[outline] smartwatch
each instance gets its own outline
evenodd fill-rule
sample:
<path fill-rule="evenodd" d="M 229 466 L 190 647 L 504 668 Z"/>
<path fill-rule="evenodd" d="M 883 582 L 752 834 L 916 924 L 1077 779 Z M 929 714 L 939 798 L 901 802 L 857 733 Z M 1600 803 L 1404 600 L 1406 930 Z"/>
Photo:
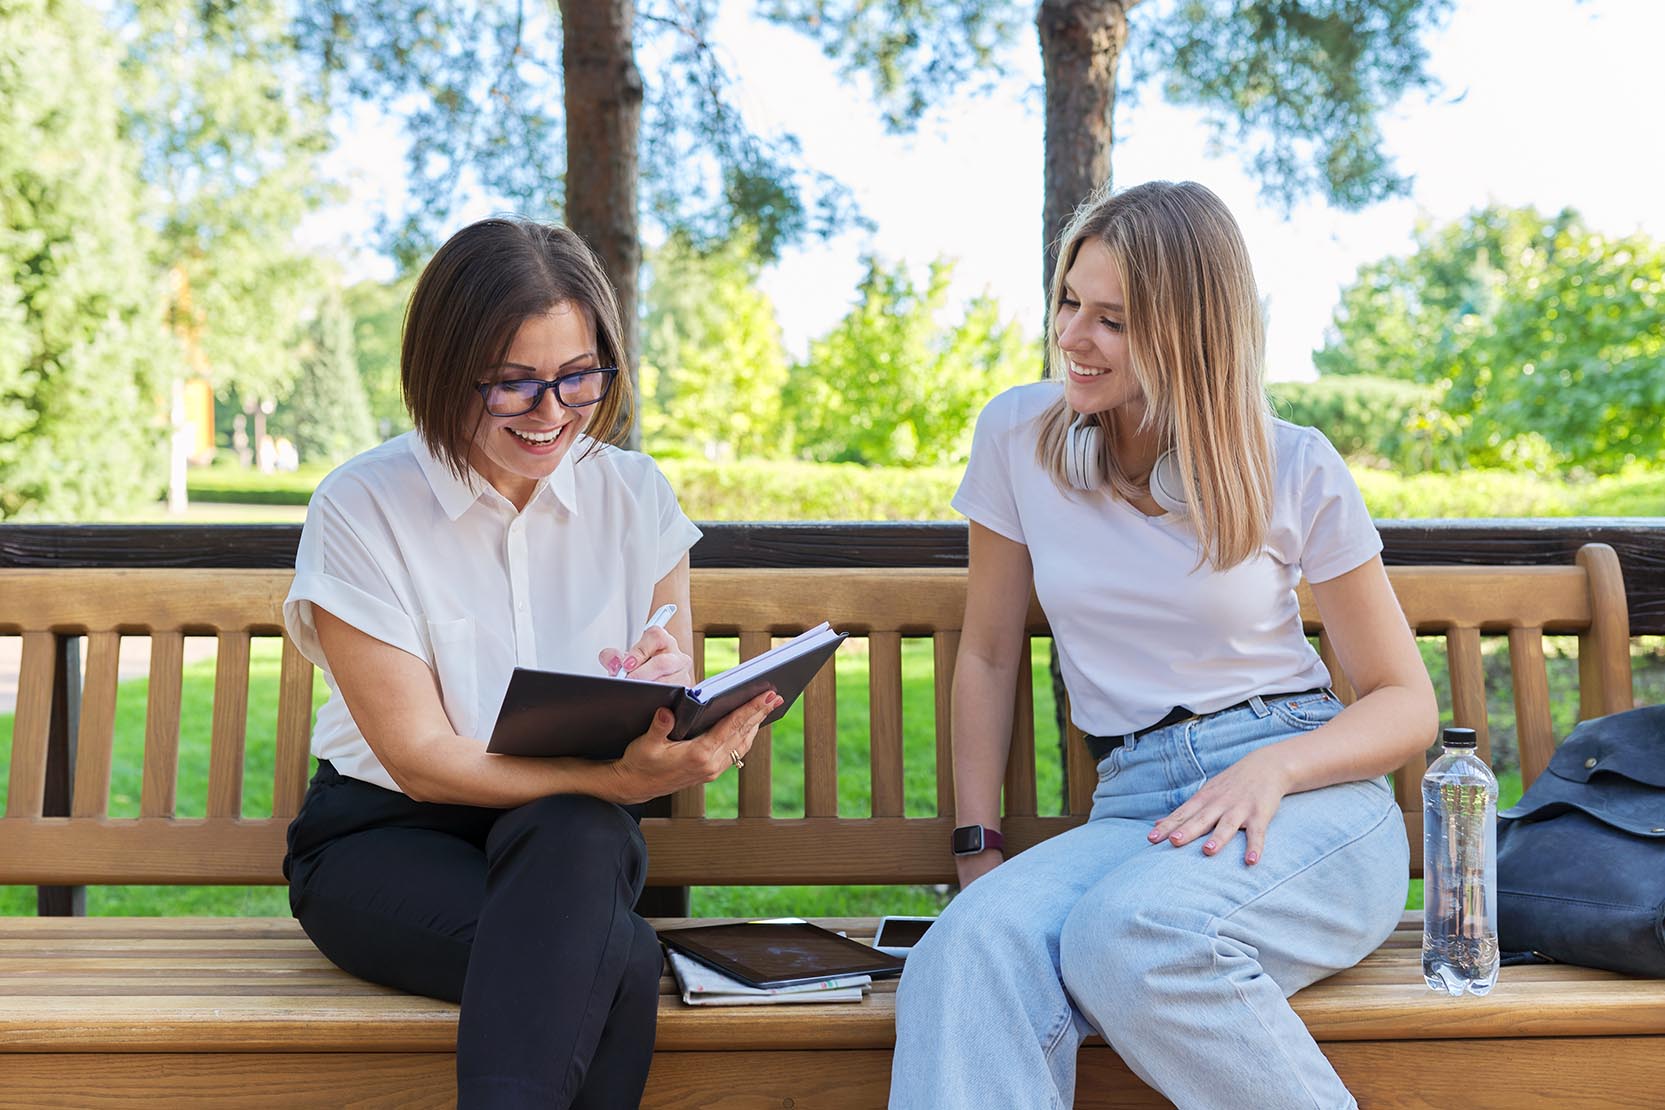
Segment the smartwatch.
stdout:
<path fill-rule="evenodd" d="M 964 856 L 975 855 L 989 849 L 1003 850 L 1003 835 L 998 831 L 979 824 L 955 827 L 952 836 L 952 848 L 954 856 Z"/>

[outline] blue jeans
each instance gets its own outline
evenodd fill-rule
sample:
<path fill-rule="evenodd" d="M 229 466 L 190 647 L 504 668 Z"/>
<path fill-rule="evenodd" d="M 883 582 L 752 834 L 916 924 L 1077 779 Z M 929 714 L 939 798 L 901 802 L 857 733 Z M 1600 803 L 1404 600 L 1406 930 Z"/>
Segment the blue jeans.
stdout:
<path fill-rule="evenodd" d="M 1145 1082 L 1180 1107 L 1350 1107 L 1356 1104 L 1286 999 L 1301 988 L 1360 961 L 1388 938 L 1402 913 L 1408 881 L 1408 846 L 1402 817 L 1385 778 L 1347 783 L 1285 797 L 1269 828 L 1261 862 L 1246 867 L 1241 834 L 1211 858 L 1194 842 L 1181 848 L 1148 842 L 1150 827 L 1245 753 L 1323 724 L 1342 708 L 1330 693 L 1319 693 L 1244 706 L 1149 733 L 1105 756 L 1089 822 L 1015 856 L 965 889 L 912 951 L 900 986 L 890 1107 L 911 1109 L 1069 1107 L 1073 1104 L 1077 1053 L 1082 1037 L 1095 1030 Z"/>

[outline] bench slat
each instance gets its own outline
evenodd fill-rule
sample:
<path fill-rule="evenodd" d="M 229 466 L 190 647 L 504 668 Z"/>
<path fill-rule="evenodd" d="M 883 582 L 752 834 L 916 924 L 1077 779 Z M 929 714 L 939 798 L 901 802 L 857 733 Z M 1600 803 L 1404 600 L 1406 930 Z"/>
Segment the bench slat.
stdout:
<path fill-rule="evenodd" d="M 146 633 L 157 628 L 179 629 L 189 635 L 241 629 L 269 636 L 284 633 L 281 605 L 293 578 L 293 570 L 231 569 L 117 569 L 88 568 L 15 569 L 0 569 L 0 596 L 6 597 L 0 627 L 66 632 L 115 631 Z"/>
<path fill-rule="evenodd" d="M 229 1050 L 363 1048 L 380 1038 L 380 1050 L 450 1050 L 454 1044 L 456 1007 L 370 985 L 332 968 L 319 954 L 293 955 L 307 943 L 294 922 L 253 921 L 250 943 L 234 951 L 214 939 L 195 953 L 187 943 L 154 950 L 155 962 L 172 962 L 203 988 L 192 994 L 163 974 L 124 972 L 142 958 L 142 945 L 125 961 L 78 959 L 71 939 L 53 956 L 0 961 L 0 1053 L 58 1048 L 174 1051 L 211 1048 Z M 1357 968 L 1298 992 L 1291 1003 L 1319 1041 L 1665 1034 L 1665 984 L 1565 966 L 1507 969 L 1494 994 L 1457 1005 L 1423 986 L 1414 948 L 1382 948 Z M 662 998 L 658 1045 L 661 1050 L 756 1048 L 889 1048 L 893 1035 L 895 981 L 883 981 L 862 1005 L 815 1004 L 794 1008 L 750 1007 L 715 1012 L 685 1007 L 670 994 Z M 260 974 L 262 947 L 279 957 L 269 968 L 292 966 L 302 973 L 291 986 L 249 987 L 249 976 Z M 59 964 L 82 964 L 83 975 L 62 992 L 40 970 Z M 103 997 L 78 989 L 102 974 L 114 985 Z M 872 921 L 841 923 L 854 935 L 871 935 Z M 0 922 L 0 939 L 9 939 L 12 922 Z M 334 993 L 318 993 L 318 986 L 332 982 Z M 288 936 L 273 938 L 274 924 Z"/>
<path fill-rule="evenodd" d="M 1097 767 L 1086 745 L 1084 734 L 1071 720 L 1066 696 L 1064 716 L 1066 724 L 1065 749 L 1065 763 L 1067 810 L 1069 814 L 1085 817 L 1090 813 L 1093 796 L 1097 786 Z"/>
<path fill-rule="evenodd" d="M 1500 634 L 1516 623 L 1540 625 L 1555 631 L 1574 631 L 1589 624 L 1592 613 L 1587 574 L 1578 566 L 1515 566 L 1500 568 L 1477 566 L 1398 566 L 1387 570 L 1398 601 L 1411 627 L 1419 634 L 1430 634 L 1465 625 Z M 1301 613 L 1310 633 L 1319 627 L 1317 609 L 1305 580 L 1298 587 Z"/>
<path fill-rule="evenodd" d="M 1037 812 L 1035 729 L 1035 711 L 1032 674 L 1033 666 L 1033 640 L 1025 639 L 1020 647 L 1010 746 L 1005 770 L 1004 791 L 1004 812 L 1009 817 L 1030 817 Z"/>
<path fill-rule="evenodd" d="M 952 718 L 953 684 L 961 633 L 958 628 L 938 631 L 933 638 L 934 705 L 937 816 L 950 816 L 956 812 L 952 743 Z"/>
<path fill-rule="evenodd" d="M 810 817 L 836 817 L 838 808 L 837 686 L 836 652 L 834 658 L 818 672 L 805 689 L 803 700 L 805 816 Z"/>
<path fill-rule="evenodd" d="M 17 698 L 14 711 L 12 744 L 6 814 L 8 818 L 38 818 L 43 813 L 48 744 L 51 721 L 53 685 L 56 657 L 56 637 L 48 631 L 25 631 L 22 636 Z"/>
<path fill-rule="evenodd" d="M 207 816 L 211 818 L 236 818 L 241 816 L 249 682 L 250 636 L 245 632 L 222 632 L 218 635 L 207 806 Z"/>
<path fill-rule="evenodd" d="M 894 631 L 878 631 L 869 634 L 870 747 L 871 811 L 874 817 L 900 817 L 904 814 L 903 720 L 900 634 Z"/>
<path fill-rule="evenodd" d="M 1479 756 L 1491 763 L 1491 752 L 1486 703 L 1484 672 L 1479 630 L 1471 625 L 1453 627 L 1446 632 L 1447 655 L 1451 685 L 1452 721 L 1457 726 L 1472 729 L 1476 732 Z"/>
<path fill-rule="evenodd" d="M 183 634 L 174 630 L 154 631 L 150 638 L 150 658 L 146 713 L 145 748 L 141 792 L 141 817 L 173 817 L 176 806 L 183 675 Z M 285 765 L 285 754 L 293 761 L 294 754 L 279 748 L 276 760 L 280 769 Z M 300 764 L 304 775 L 305 764 L 303 760 Z"/>
<path fill-rule="evenodd" d="M 119 673 L 120 635 L 114 632 L 103 631 L 89 634 L 76 748 L 74 784 L 70 813 L 76 817 L 99 817 L 108 813 L 113 752 L 115 707 Z"/>
<path fill-rule="evenodd" d="M 701 568 L 693 573 L 691 585 L 694 616 L 709 634 L 736 634 L 743 628 L 766 629 L 779 634 L 793 634 L 825 620 L 838 630 L 862 636 L 875 631 L 925 637 L 940 629 L 959 627 L 963 619 L 965 570 L 956 568 L 900 568 L 872 574 L 844 569 L 795 569 L 785 574 L 763 570 Z"/>
<path fill-rule="evenodd" d="M 1516 742 L 1523 787 L 1530 787 L 1547 765 L 1555 746 L 1542 633 L 1540 628 L 1523 627 L 1510 630 L 1508 638 L 1516 721 Z"/>
<path fill-rule="evenodd" d="M 676 792 L 672 796 L 672 816 L 680 818 L 701 818 L 705 812 L 705 784 L 697 783 Z M 693 634 L 691 653 L 696 683 L 703 681 L 706 674 L 706 635 L 697 629 Z"/>
<path fill-rule="evenodd" d="M 0 830 L 0 884 L 45 885 L 144 884 L 196 884 L 267 885 L 280 884 L 287 818 L 246 820 L 205 819 L 7 818 Z"/>
<path fill-rule="evenodd" d="M 760 728 L 739 772 L 738 801 L 738 812 L 741 817 L 769 817 L 772 811 L 772 724 Z M 772 647 L 772 638 L 768 632 L 746 631 L 741 633 L 739 641 L 741 661 L 753 658 Z"/>
<path fill-rule="evenodd" d="M 116 1105 L 109 1092 L 123 1091 L 123 1103 L 190 1108 L 246 1107 L 268 1110 L 323 1110 L 343 1105 L 392 1106 L 421 1110 L 455 1105 L 454 1058 L 447 1052 L 370 1052 L 156 1053 L 143 1056 L 63 1052 L 19 1054 L 8 1060 L 7 1095 L 18 1105 Z M 1541 1037 L 1509 1040 L 1365 1041 L 1326 1044 L 1326 1054 L 1362 1106 L 1407 1109 L 1428 1104 L 1427 1094 L 1406 1076 L 1458 1075 L 1483 1058 L 1489 1075 L 1508 1076 L 1508 1081 L 1465 1084 L 1460 1097 L 1443 1103 L 1464 1110 L 1516 1110 L 1523 1105 L 1618 1110 L 1655 1110 L 1654 1093 L 1665 1087 L 1665 1063 L 1656 1041 L 1641 1037 L 1610 1037 L 1593 1043 Z M 790 1051 L 664 1051 L 655 1054 L 641 1105 L 647 1109 L 701 1106 L 825 1106 L 881 1109 L 887 1098 L 892 1056 L 883 1049 L 823 1051 L 814 1048 Z M 1080 1052 L 1075 1110 L 1160 1110 L 1170 1105 L 1139 1081 L 1110 1049 L 1091 1043 Z"/>
<path fill-rule="evenodd" d="M 273 792 L 273 816 L 292 817 L 297 814 L 305 792 L 312 719 L 313 666 L 288 637 L 284 637 L 280 670 L 275 746 L 275 760 Z"/>
<path fill-rule="evenodd" d="M 1588 634 L 1580 636 L 1581 719 L 1586 719 L 1631 709 L 1634 705 L 1633 676 L 1630 658 L 1630 628 L 1621 568 L 1616 552 L 1607 544 L 1584 544 L 1576 554 L 1576 567 L 1586 573 L 1591 617 Z"/>
<path fill-rule="evenodd" d="M 1328 630 L 1324 630 L 1319 633 L 1318 652 L 1330 676 L 1331 688 L 1344 705 L 1350 705 L 1356 700 L 1357 694 L 1340 661 Z"/>

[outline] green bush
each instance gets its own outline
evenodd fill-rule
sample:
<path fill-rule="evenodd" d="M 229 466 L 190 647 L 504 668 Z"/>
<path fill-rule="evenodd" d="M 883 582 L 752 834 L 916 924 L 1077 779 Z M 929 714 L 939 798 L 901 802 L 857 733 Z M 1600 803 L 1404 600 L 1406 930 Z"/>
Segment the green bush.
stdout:
<path fill-rule="evenodd" d="M 192 469 L 188 472 L 187 485 L 188 498 L 193 501 L 225 503 L 303 505 L 307 504 L 315 487 L 329 471 L 329 466 L 304 466 L 293 472 L 266 473 L 235 465 Z"/>
<path fill-rule="evenodd" d="M 1311 382 L 1276 382 L 1267 387 L 1277 415 L 1294 423 L 1314 427 L 1322 431 L 1343 456 L 1397 459 L 1408 428 L 1414 424 L 1419 414 L 1431 406 L 1434 398 L 1433 388 L 1408 382 L 1361 376 L 1321 378 Z"/>
<path fill-rule="evenodd" d="M 949 504 L 962 473 L 959 467 L 896 468 L 790 462 L 659 459 L 660 465 L 691 519 L 714 521 L 900 520 L 960 520 Z M 1352 469 L 1370 512 L 1376 519 L 1609 516 L 1665 516 L 1665 470 L 1634 468 L 1621 474 L 1594 478 L 1553 478 L 1512 471 L 1489 470 L 1403 475 L 1355 464 Z M 307 466 L 296 472 L 269 475 L 233 467 L 192 470 L 188 494 L 195 501 L 304 505 L 327 469 Z"/>
<path fill-rule="evenodd" d="M 949 503 L 962 474 L 960 467 L 914 468 L 869 467 L 858 464 L 742 461 L 723 463 L 689 460 L 663 460 L 661 464 L 686 513 L 695 520 L 958 520 Z"/>
<path fill-rule="evenodd" d="M 1404 475 L 1356 466 L 1352 470 L 1371 515 L 1377 519 L 1615 516 L 1665 516 L 1665 471 L 1634 469 L 1618 475 L 1579 479 L 1553 478 L 1505 470 L 1471 470 L 1453 474 L 1432 473 Z"/>

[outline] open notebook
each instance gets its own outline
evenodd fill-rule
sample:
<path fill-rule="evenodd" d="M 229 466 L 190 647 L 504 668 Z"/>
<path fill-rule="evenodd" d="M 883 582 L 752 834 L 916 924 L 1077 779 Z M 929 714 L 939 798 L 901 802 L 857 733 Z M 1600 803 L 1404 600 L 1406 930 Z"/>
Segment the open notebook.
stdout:
<path fill-rule="evenodd" d="M 782 717 L 846 637 L 823 623 L 691 688 L 618 677 L 572 674 L 524 668 L 514 669 L 487 747 L 490 753 L 616 759 L 632 740 L 647 730 L 658 707 L 670 708 L 676 718 L 670 736 L 677 741 L 698 736 L 762 691 L 772 689 L 785 700 L 764 721 L 766 725 Z"/>

